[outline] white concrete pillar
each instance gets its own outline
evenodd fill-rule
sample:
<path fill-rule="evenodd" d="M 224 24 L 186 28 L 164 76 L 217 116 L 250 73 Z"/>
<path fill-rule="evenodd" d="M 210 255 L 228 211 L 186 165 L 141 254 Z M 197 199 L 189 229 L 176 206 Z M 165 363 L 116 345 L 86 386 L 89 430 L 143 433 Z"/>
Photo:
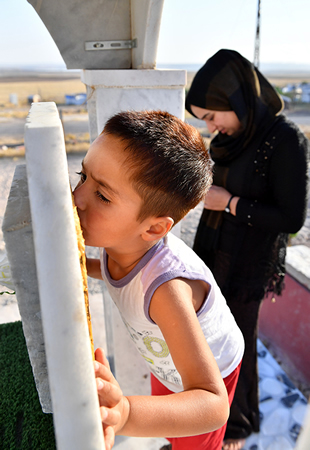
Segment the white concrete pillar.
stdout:
<path fill-rule="evenodd" d="M 139 111 L 144 110 L 160 110 L 167 111 L 184 121 L 184 113 L 186 74 L 186 70 L 132 70 L 83 70 L 81 78 L 87 89 L 90 137 L 92 141 L 101 133 L 107 120 L 117 112 L 129 110 Z M 135 357 L 136 350 L 132 348 L 126 336 L 120 335 L 117 320 L 112 323 L 106 323 L 106 334 L 112 336 L 117 333 L 118 339 L 114 344 L 114 352 L 116 363 L 116 377 L 121 380 L 128 380 L 128 369 L 117 361 L 124 361 L 124 355 L 129 355 L 132 361 Z M 135 368 L 136 372 L 134 379 L 140 379 L 145 368 L 138 363 Z M 181 223 L 179 223 L 171 231 L 180 238 L 181 232 Z M 104 291 L 104 299 L 105 309 L 109 309 L 110 296 Z M 149 395 L 149 387 L 143 384 L 143 394 Z"/>
<path fill-rule="evenodd" d="M 57 46 L 68 69 L 154 69 L 156 65 L 156 58 L 161 17 L 163 8 L 164 0 L 122 0 L 118 1 L 106 0 L 52 0 L 46 1 L 28 0 L 41 18 Z"/>
<path fill-rule="evenodd" d="M 130 5 L 131 27 L 131 37 L 136 40 L 136 46 L 132 48 L 132 69 L 154 69 L 156 66 L 156 59 L 161 18 L 164 2 L 164 0 L 144 0 L 142 3 L 141 0 L 131 0 Z"/>
<path fill-rule="evenodd" d="M 25 127 L 25 135 L 26 157 L 29 193 L 41 311 L 49 380 L 53 410 L 57 450 L 103 450 L 104 445 L 92 359 L 87 323 L 79 258 L 73 213 L 63 132 L 57 109 L 55 103 L 34 103 L 31 108 Z"/>
<path fill-rule="evenodd" d="M 81 76 L 82 82 L 87 86 L 87 99 L 89 119 L 90 139 L 92 141 L 101 133 L 107 120 L 116 113 L 121 111 L 132 110 L 138 111 L 145 110 L 162 110 L 170 113 L 183 120 L 184 120 L 184 113 L 186 74 L 186 70 L 135 70 L 83 70 Z M 173 229 L 173 233 L 180 237 L 181 231 L 181 226 L 179 222 Z"/>
<path fill-rule="evenodd" d="M 186 70 L 135 70 L 83 70 L 81 76 L 82 81 L 87 87 L 87 97 L 90 127 L 90 137 L 92 141 L 100 134 L 107 120 L 113 115 L 118 112 L 126 110 L 164 110 L 183 120 L 184 118 L 184 109 L 186 77 Z"/>

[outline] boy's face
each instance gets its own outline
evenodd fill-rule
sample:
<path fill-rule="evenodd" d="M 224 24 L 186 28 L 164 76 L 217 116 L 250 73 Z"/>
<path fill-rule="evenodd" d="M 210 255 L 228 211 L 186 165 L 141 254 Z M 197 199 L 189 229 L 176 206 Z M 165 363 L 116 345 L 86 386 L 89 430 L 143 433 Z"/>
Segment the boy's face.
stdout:
<path fill-rule="evenodd" d="M 94 141 L 84 159 L 82 164 L 81 179 L 74 191 L 74 196 L 86 245 L 118 250 L 122 252 L 133 251 L 140 237 L 144 224 L 136 221 L 141 208 L 142 200 L 133 188 L 123 163 L 126 157 L 123 148 L 123 142 L 111 135 L 102 134 Z"/>

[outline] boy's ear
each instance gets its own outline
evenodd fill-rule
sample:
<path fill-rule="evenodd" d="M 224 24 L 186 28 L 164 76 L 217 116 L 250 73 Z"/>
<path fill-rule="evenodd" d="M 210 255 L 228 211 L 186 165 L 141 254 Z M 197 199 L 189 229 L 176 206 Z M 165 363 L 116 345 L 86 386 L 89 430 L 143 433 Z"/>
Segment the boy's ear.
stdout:
<path fill-rule="evenodd" d="M 153 218 L 152 217 L 150 226 L 143 232 L 142 236 L 145 241 L 149 241 L 158 240 L 160 239 L 168 233 L 172 227 L 174 223 L 173 219 L 170 217 L 160 217 L 158 218 Z"/>

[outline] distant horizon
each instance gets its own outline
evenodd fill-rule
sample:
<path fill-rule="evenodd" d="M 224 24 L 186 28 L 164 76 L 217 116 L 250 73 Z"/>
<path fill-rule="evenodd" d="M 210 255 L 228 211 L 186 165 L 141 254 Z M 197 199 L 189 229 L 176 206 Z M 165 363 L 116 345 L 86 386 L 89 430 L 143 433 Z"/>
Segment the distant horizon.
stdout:
<path fill-rule="evenodd" d="M 297 75 L 302 74 L 306 74 L 310 76 L 310 64 L 298 63 L 267 63 L 261 62 L 258 69 L 263 73 L 283 75 L 293 74 Z M 36 72 L 40 71 L 45 72 L 70 72 L 68 73 L 78 72 L 83 69 L 66 69 L 65 63 L 61 64 L 45 64 L 47 63 L 23 65 L 6 64 L 0 63 L 0 72 L 9 72 L 13 71 L 22 72 Z M 188 63 L 184 62 L 176 63 L 171 63 L 157 62 L 156 67 L 158 69 L 183 69 L 189 72 L 197 72 L 204 63 Z"/>
<path fill-rule="evenodd" d="M 298 63 L 267 63 L 261 62 L 259 65 L 259 70 L 262 72 L 271 73 L 275 72 L 292 73 L 292 72 L 296 73 L 300 73 L 309 72 L 310 76 L 310 64 Z M 163 63 L 157 63 L 157 68 L 183 68 L 189 71 L 197 71 L 203 66 L 204 62 L 202 63 L 197 63 L 193 64 L 189 63 L 179 63 L 175 64 Z"/>

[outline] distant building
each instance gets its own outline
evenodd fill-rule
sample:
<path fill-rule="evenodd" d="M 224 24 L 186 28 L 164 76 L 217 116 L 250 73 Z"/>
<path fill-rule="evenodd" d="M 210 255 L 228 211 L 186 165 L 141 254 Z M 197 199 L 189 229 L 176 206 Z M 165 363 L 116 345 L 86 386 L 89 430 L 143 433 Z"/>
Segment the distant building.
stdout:
<path fill-rule="evenodd" d="M 291 94 L 291 96 L 294 101 L 298 101 L 304 103 L 310 103 L 310 83 L 302 83 L 300 84 L 287 84 L 282 90 L 283 94 Z"/>
<path fill-rule="evenodd" d="M 304 83 L 306 84 L 301 84 L 301 86 L 300 86 L 302 91 L 301 94 L 301 102 L 306 103 L 310 103 L 310 83 Z"/>
<path fill-rule="evenodd" d="M 86 93 L 77 93 L 79 94 L 65 95 L 65 101 L 66 105 L 81 105 L 85 103 L 86 103 L 87 98 Z"/>
<path fill-rule="evenodd" d="M 36 103 L 37 102 L 41 102 L 41 96 L 39 94 L 36 94 L 28 96 L 28 104 Z"/>
<path fill-rule="evenodd" d="M 296 85 L 294 84 L 288 83 L 290 84 L 288 84 L 284 87 L 283 87 L 282 91 L 284 94 L 289 93 L 294 93 L 296 89 Z"/>

